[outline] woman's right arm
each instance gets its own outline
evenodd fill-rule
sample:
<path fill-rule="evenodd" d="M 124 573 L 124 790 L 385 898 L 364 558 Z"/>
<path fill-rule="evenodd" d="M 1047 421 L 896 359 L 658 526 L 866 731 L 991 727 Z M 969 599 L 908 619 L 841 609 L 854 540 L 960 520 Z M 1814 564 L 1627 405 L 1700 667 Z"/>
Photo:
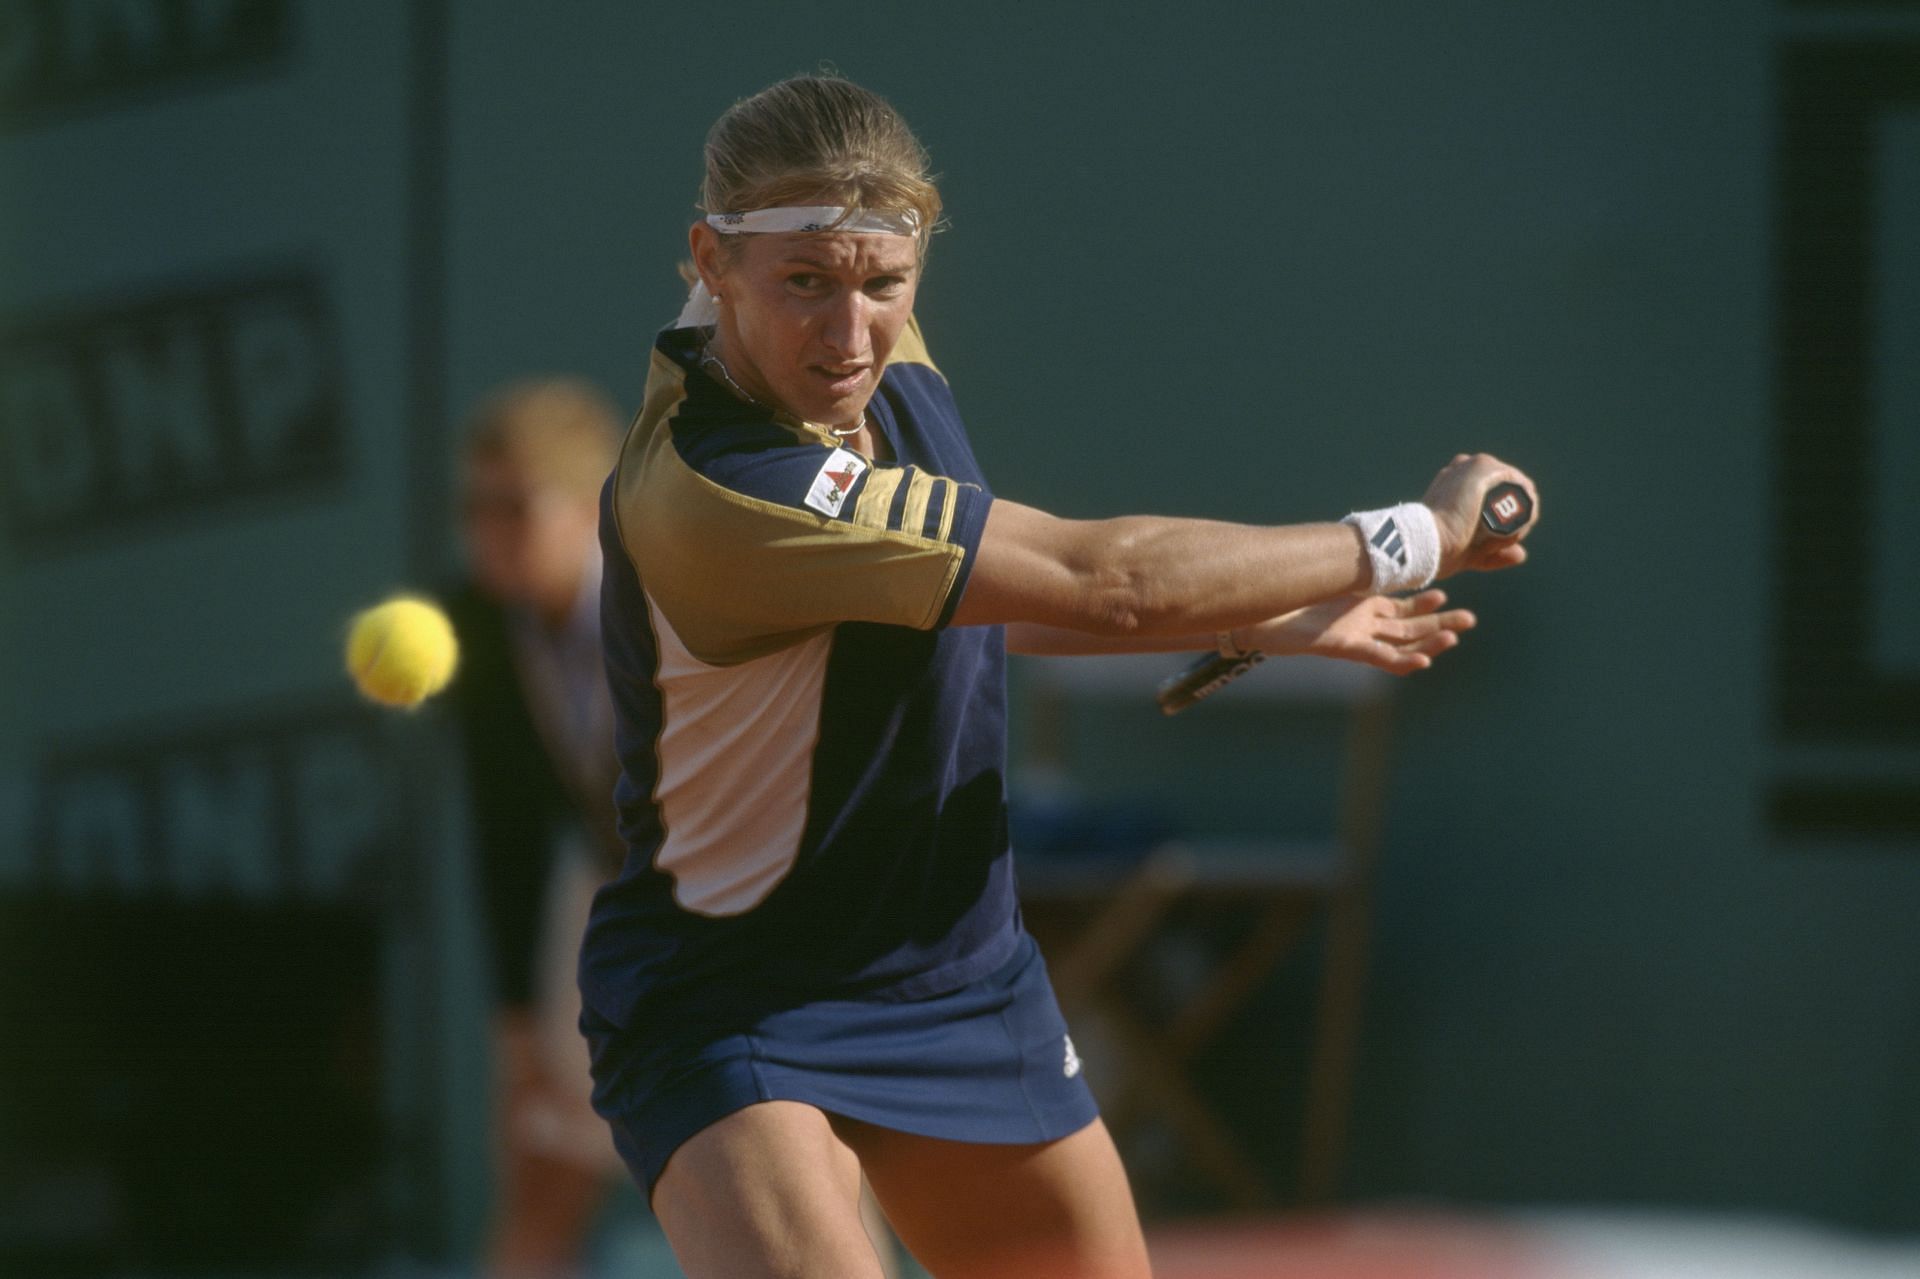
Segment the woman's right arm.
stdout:
<path fill-rule="evenodd" d="M 964 596 L 951 620 L 954 625 L 1030 622 L 1113 637 L 1183 636 L 1245 626 L 1343 595 L 1373 589 L 1372 567 L 1359 529 L 1342 523 L 1260 526 L 1168 517 L 1134 516 L 1092 521 L 1061 519 L 1001 498 L 991 507 Z M 1440 534 L 1440 577 L 1469 568 L 1488 570 L 1518 565 L 1526 556 L 1518 540 L 1489 541 L 1476 535 L 1480 503 L 1492 485 L 1512 479 L 1535 491 L 1525 475 L 1488 455 L 1460 456 L 1440 472 L 1425 496 Z"/>

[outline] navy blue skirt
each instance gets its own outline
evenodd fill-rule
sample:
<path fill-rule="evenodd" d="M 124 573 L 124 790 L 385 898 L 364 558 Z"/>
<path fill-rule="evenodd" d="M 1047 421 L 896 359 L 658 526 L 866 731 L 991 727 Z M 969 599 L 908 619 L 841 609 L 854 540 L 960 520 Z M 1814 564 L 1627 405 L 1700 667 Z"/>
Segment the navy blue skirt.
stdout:
<path fill-rule="evenodd" d="M 894 1130 L 955 1141 L 1020 1144 L 1054 1141 L 1090 1124 L 1098 1114 L 1036 945 L 1024 932 L 1012 958 L 995 973 L 947 994 L 901 1002 L 857 998 L 820 1000 L 759 1015 L 742 1028 L 703 1031 L 687 1024 L 614 1027 L 587 1011 L 582 1018 L 593 1060 L 595 1109 L 611 1124 L 616 1147 L 649 1197 L 671 1153 L 698 1131 L 758 1101 L 790 1100 Z"/>

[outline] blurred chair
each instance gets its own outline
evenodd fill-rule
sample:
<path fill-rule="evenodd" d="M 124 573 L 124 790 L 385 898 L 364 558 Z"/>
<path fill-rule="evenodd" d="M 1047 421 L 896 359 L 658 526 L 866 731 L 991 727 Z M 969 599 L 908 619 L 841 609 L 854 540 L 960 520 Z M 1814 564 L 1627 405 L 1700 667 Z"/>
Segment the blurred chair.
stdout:
<path fill-rule="evenodd" d="M 1297 1189 L 1301 1201 L 1322 1204 L 1335 1195 L 1343 1159 L 1368 951 L 1371 882 L 1385 793 L 1393 679 L 1373 669 L 1328 659 L 1291 658 L 1268 663 L 1184 714 L 1190 717 L 1264 716 L 1285 733 L 1289 712 L 1332 711 L 1342 726 L 1334 830 L 1305 837 L 1233 842 L 1177 838 L 1126 861 L 1094 849 L 1021 858 L 1021 899 L 1030 916 L 1075 918 L 1079 924 L 1066 935 L 1041 927 L 1058 993 L 1070 1014 L 1092 1012 L 1121 1052 L 1101 1107 L 1118 1140 L 1149 1113 L 1167 1123 L 1188 1159 L 1240 1208 L 1259 1208 L 1276 1202 L 1276 1191 L 1229 1124 L 1194 1087 L 1188 1067 L 1282 963 L 1302 950 L 1315 922 L 1323 921 L 1321 974 L 1314 1012 Z M 1034 758 L 1039 767 L 1072 777 L 1070 718 L 1093 704 L 1127 702 L 1151 707 L 1152 689 L 1180 663 L 1168 654 L 1024 659 Z M 1257 925 L 1213 963 L 1185 1003 L 1160 1026 L 1148 1025 L 1121 988 L 1122 970 L 1168 926 L 1176 907 L 1255 906 Z M 1255 760 L 1221 786 L 1282 785 Z"/>

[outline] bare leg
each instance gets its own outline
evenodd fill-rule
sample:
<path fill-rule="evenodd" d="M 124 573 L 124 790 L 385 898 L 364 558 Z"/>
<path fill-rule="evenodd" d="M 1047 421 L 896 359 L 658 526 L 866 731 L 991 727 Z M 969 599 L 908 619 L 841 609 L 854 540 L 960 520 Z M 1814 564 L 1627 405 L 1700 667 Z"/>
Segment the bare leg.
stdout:
<path fill-rule="evenodd" d="M 746 1107 L 707 1127 L 675 1151 L 655 1187 L 652 1207 L 688 1279 L 883 1279 L 883 1272 L 860 1216 L 860 1164 L 818 1109 L 798 1102 L 774 1101 Z"/>
<path fill-rule="evenodd" d="M 1150 1267 L 1131 1192 L 1110 1136 L 1099 1121 L 1062 1140 L 1038 1145 L 975 1144 L 919 1137 L 836 1117 L 834 1128 L 856 1153 L 890 1222 L 910 1251 L 939 1279 L 1149 1279 Z"/>
<path fill-rule="evenodd" d="M 566 1279 L 576 1273 L 612 1168 L 616 1166 L 606 1125 L 591 1111 L 584 1062 L 577 1078 L 557 1079 L 542 1058 L 533 1019 L 525 1010 L 510 1010 L 495 1017 L 495 1049 L 499 1080 L 494 1119 L 499 1179 L 485 1270 L 490 1279 Z"/>
<path fill-rule="evenodd" d="M 569 1279 L 577 1270 L 584 1244 L 602 1198 L 606 1178 L 600 1170 L 526 1150 L 509 1150 L 505 1157 L 486 1272 L 491 1279 Z"/>

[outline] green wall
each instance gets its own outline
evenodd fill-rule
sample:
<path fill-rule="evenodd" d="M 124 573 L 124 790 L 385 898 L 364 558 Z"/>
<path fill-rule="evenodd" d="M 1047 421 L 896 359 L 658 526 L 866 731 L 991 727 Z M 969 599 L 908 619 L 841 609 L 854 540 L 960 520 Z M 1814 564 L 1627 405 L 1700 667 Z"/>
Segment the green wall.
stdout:
<path fill-rule="evenodd" d="M 493 384 L 536 370 L 580 371 L 636 403 L 650 334 L 674 314 L 705 126 L 736 97 L 825 61 L 893 99 L 933 151 L 952 226 L 936 243 L 919 313 L 1000 493 L 1070 515 L 1147 511 L 1292 522 L 1411 497 L 1454 451 L 1484 448 L 1526 466 L 1543 486 L 1543 523 L 1524 572 L 1456 584 L 1483 624 L 1460 652 L 1402 689 L 1349 1189 L 1357 1196 L 1773 1208 L 1859 1224 L 1920 1229 L 1920 828 L 1796 829 L 1769 806 L 1775 780 L 1824 769 L 1920 787 L 1920 725 L 1803 741 L 1775 716 L 1776 634 L 1782 623 L 1780 504 L 1800 491 L 1776 444 L 1780 58 L 1789 41 L 1920 47 L 1920 17 L 1813 4 L 976 6 L 946 13 L 749 2 L 706 9 L 464 0 L 449 12 L 363 2 L 289 7 L 293 34 L 279 54 L 226 76 L 15 116 L 0 142 L 0 303 L 13 323 L 284 261 L 315 273 L 334 315 L 341 406 L 335 449 L 305 482 L 57 540 L 11 539 L 0 584 L 0 651 L 19 678 L 0 691 L 0 865 L 22 884 L 41 876 L 49 761 L 75 742 L 334 698 L 338 620 L 377 592 L 450 562 L 445 488 L 436 475 L 459 415 Z M 461 878 L 435 859 L 425 911 L 434 1017 L 423 1052 L 444 1061 L 442 1214 L 470 1234 L 484 1183 L 478 1171 L 479 1037 Z M 1162 726 L 1146 714 L 1090 761 L 1109 777 L 1161 776 L 1190 821 L 1221 829 L 1259 828 L 1263 807 L 1203 766 L 1215 730 L 1255 769 L 1261 729 L 1223 715 Z M 1920 101 L 1895 96 L 1880 127 L 1879 328 L 1911 335 L 1920 298 L 1911 265 Z M 1867 415 L 1879 525 L 1897 535 L 1920 452 L 1908 350 L 1874 348 L 1887 374 Z M 1867 567 L 1877 679 L 1911 706 L 1920 663 L 1907 635 L 1914 574 L 1883 542 Z M 386 749 L 433 768 L 431 718 L 385 733 Z M 421 91 L 421 68 L 445 71 L 445 109 Z"/>

